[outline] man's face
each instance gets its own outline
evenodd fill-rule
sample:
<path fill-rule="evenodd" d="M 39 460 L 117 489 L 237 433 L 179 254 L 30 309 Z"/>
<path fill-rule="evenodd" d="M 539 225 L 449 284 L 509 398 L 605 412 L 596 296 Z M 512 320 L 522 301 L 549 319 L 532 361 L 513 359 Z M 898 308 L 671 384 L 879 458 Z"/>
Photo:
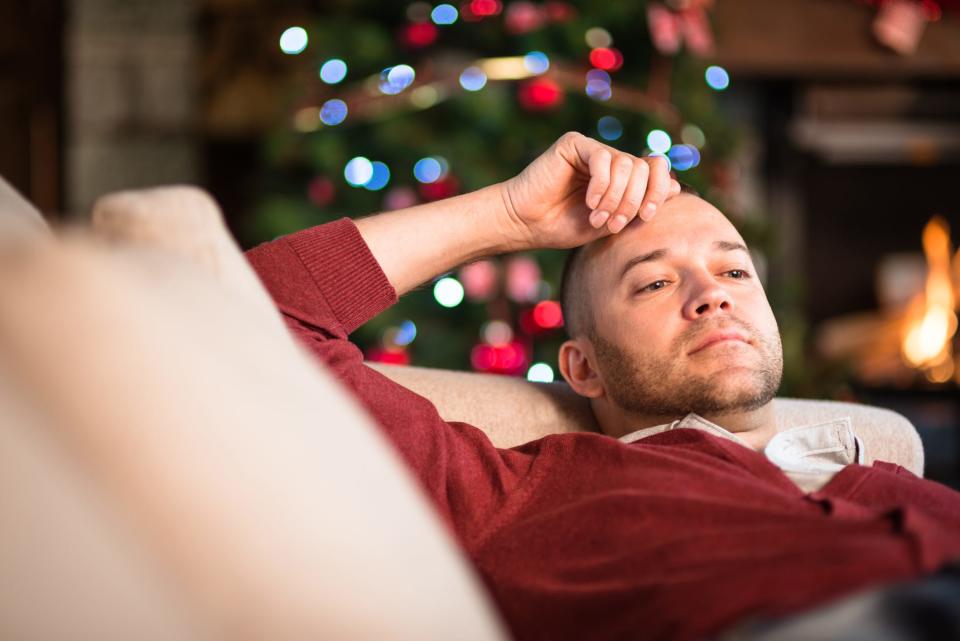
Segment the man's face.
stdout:
<path fill-rule="evenodd" d="M 681 416 L 689 412 L 707 415 L 757 409 L 775 396 L 782 377 L 782 349 L 777 324 L 741 236 L 719 211 L 702 199 L 684 193 L 666 202 L 651 222 L 636 221 L 621 232 L 598 243 L 588 261 L 585 274 L 592 293 L 597 332 L 591 337 L 598 371 L 612 402 L 626 411 L 649 416 Z"/>

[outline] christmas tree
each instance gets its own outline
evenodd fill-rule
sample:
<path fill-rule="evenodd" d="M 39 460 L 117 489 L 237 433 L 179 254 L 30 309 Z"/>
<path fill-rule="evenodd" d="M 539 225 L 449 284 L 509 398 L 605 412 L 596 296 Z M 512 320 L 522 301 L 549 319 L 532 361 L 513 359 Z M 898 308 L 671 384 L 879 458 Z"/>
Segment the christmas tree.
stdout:
<path fill-rule="evenodd" d="M 710 63 L 712 41 L 706 0 L 666 3 L 589 3 L 471 0 L 458 5 L 416 2 L 407 6 L 357 1 L 301 21 L 276 34 L 279 46 L 296 70 L 287 99 L 289 116 L 264 143 L 269 173 L 263 179 L 261 202 L 246 234 L 262 241 L 344 216 L 360 216 L 470 191 L 512 177 L 565 131 L 576 130 L 636 155 L 666 154 L 676 175 L 726 212 L 756 249 L 773 242 L 761 216 L 736 210 L 731 159 L 738 137 L 717 109 L 717 97 L 731 82 L 725 70 Z M 371 360 L 522 375 L 534 380 L 553 380 L 557 349 L 564 336 L 557 295 L 564 252 L 547 251 L 483 259 L 436 278 L 360 329 L 352 336 Z"/>

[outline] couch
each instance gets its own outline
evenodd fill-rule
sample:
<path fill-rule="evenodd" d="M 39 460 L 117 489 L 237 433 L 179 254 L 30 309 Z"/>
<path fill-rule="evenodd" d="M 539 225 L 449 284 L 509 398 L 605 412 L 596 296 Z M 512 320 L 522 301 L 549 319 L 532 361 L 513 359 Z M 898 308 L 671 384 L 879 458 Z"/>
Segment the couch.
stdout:
<path fill-rule="evenodd" d="M 335 638 L 340 639 L 503 639 L 504 631 L 476 576 L 393 453 L 356 402 L 290 338 L 268 296 L 230 236 L 213 199 L 193 187 L 172 187 L 107 195 L 95 205 L 89 229 L 60 229 L 52 235 L 34 210 L 0 180 L 0 512 L 0 638 L 85 639 Z M 434 401 L 443 417 L 475 424 L 506 448 L 551 433 L 598 429 L 587 404 L 564 384 L 370 363 L 372 367 Z M 783 428 L 848 415 L 872 459 L 890 460 L 922 474 L 923 454 L 917 433 L 906 419 L 888 410 L 845 403 L 776 399 L 778 422 Z"/>

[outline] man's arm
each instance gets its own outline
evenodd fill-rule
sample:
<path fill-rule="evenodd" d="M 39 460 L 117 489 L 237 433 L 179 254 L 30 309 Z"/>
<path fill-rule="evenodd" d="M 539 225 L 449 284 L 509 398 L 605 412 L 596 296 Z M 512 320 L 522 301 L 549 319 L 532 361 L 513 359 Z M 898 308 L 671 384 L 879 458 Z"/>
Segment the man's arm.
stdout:
<path fill-rule="evenodd" d="M 370 216 L 356 221 L 357 228 L 397 293 L 401 295 L 434 276 L 482 256 L 548 247 L 563 248 L 578 246 L 623 229 L 636 215 L 648 220 L 666 198 L 679 192 L 679 184 L 670 179 L 667 162 L 661 158 L 638 158 L 572 132 L 563 136 L 516 177 L 471 193 L 402 210 Z"/>

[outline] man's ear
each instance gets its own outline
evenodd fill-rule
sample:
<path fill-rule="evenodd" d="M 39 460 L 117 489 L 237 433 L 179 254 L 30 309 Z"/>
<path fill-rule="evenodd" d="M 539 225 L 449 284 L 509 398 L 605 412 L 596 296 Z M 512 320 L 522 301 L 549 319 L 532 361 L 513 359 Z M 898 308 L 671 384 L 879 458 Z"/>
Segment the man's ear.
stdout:
<path fill-rule="evenodd" d="M 561 374 L 567 382 L 579 395 L 590 398 L 596 398 L 602 395 L 604 391 L 603 382 L 598 372 L 594 367 L 588 354 L 592 353 L 582 339 L 571 339 L 564 342 L 560 347 L 558 361 Z"/>

